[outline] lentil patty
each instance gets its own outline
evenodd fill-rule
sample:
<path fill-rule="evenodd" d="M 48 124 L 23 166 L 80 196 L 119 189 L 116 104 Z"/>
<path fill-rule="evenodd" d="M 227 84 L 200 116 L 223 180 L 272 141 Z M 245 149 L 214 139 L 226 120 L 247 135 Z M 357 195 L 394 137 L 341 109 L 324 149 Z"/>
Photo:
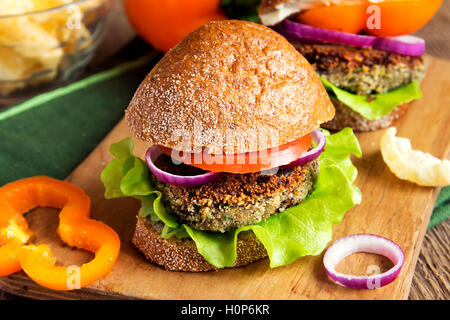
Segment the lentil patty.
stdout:
<path fill-rule="evenodd" d="M 425 71 L 424 66 L 424 60 L 423 56 L 415 57 L 395 54 L 384 51 L 371 48 L 362 48 L 344 45 L 334 44 L 308 44 L 297 42 L 291 42 L 294 46 L 313 66 L 317 72 L 331 83 L 340 88 L 359 95 L 366 95 L 378 93 L 385 93 L 407 84 L 413 81 L 419 81 L 423 76 Z"/>
<path fill-rule="evenodd" d="M 170 185 L 157 180 L 155 176 L 151 175 L 154 185 L 162 194 L 162 200 L 169 212 L 176 215 L 180 221 L 189 225 L 196 229 L 214 231 L 225 232 L 233 228 L 254 224 L 299 203 L 309 195 L 313 190 L 319 169 L 319 161 L 317 159 L 311 162 L 295 168 L 280 170 L 274 174 L 263 174 L 259 173 L 239 174 L 224 173 L 214 181 L 198 187 L 182 187 Z M 176 165 L 171 162 L 170 157 L 164 156 L 157 160 L 157 166 L 166 171 L 178 174 L 188 174 L 192 167 L 183 165 Z M 194 168 L 192 170 L 198 173 L 198 169 Z"/>

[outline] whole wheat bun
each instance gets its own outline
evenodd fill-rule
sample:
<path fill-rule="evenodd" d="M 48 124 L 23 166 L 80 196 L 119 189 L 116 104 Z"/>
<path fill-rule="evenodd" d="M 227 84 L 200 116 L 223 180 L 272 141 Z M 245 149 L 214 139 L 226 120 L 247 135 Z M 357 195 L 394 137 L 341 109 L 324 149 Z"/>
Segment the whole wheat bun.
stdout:
<path fill-rule="evenodd" d="M 148 75 L 137 90 L 126 111 L 127 123 L 136 137 L 147 142 L 182 151 L 197 152 L 202 148 L 207 148 L 208 152 L 230 154 L 255 151 L 276 147 L 295 140 L 309 133 L 334 116 L 334 108 L 315 71 L 302 55 L 283 37 L 271 29 L 261 25 L 244 21 L 227 20 L 209 23 L 194 31 L 165 55 Z M 262 145 L 253 143 L 256 134 L 259 138 L 278 136 Z"/>
<path fill-rule="evenodd" d="M 138 216 L 137 222 L 132 242 L 145 256 L 149 260 L 171 271 L 178 271 L 199 272 L 204 271 L 217 270 L 217 268 L 207 262 L 198 252 L 196 245 L 192 239 L 177 239 L 175 236 L 168 239 L 161 238 L 162 222 L 153 222 Z M 236 250 L 237 254 L 236 262 L 233 267 L 245 266 L 255 261 L 266 257 L 267 253 L 263 245 L 252 232 L 241 232 L 238 237 Z"/>
<path fill-rule="evenodd" d="M 346 127 L 351 127 L 356 132 L 365 132 L 374 131 L 386 128 L 392 125 L 397 120 L 403 116 L 408 110 L 410 103 L 403 104 L 397 107 L 390 113 L 380 119 L 372 120 L 367 119 L 338 100 L 331 98 L 336 110 L 336 116 L 330 121 L 321 125 L 324 128 L 334 131 L 339 131 Z"/>

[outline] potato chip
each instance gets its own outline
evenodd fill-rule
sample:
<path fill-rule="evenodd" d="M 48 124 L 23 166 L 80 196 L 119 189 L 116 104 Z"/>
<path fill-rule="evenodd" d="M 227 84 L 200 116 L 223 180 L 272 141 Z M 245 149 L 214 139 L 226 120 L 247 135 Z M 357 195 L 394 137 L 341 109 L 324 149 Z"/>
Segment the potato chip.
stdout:
<path fill-rule="evenodd" d="M 385 162 L 392 172 L 400 179 L 410 181 L 422 186 L 444 186 L 450 184 L 450 161 L 446 159 L 441 160 L 432 156 L 431 154 L 412 149 L 410 140 L 406 138 L 396 137 L 396 127 L 391 127 L 383 134 L 381 141 L 381 153 Z"/>
<path fill-rule="evenodd" d="M 85 12 L 101 4 L 103 0 L 91 0 L 59 10 L 38 13 L 34 12 L 57 7 L 73 2 L 75 0 L 0 0 L 0 15 L 20 15 L 0 18 L 0 78 L 3 82 L 0 86 L 0 95 L 6 95 L 15 89 L 22 89 L 29 78 L 31 83 L 38 84 L 40 79 L 47 82 L 58 75 L 59 68 L 63 67 L 65 55 L 74 53 L 89 45 L 84 42 L 92 36 L 82 21 Z M 71 20 L 79 20 L 75 26 L 69 25 L 75 22 Z"/>

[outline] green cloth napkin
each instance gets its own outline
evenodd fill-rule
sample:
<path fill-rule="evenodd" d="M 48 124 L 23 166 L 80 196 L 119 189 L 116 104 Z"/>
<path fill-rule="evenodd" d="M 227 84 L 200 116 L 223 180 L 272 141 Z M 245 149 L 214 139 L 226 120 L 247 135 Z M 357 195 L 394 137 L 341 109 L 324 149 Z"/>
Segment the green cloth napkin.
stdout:
<path fill-rule="evenodd" d="M 450 186 L 447 186 L 442 188 L 440 193 L 438 196 L 428 227 L 430 229 L 441 222 L 447 219 L 450 215 Z"/>
<path fill-rule="evenodd" d="M 37 96 L 23 103 L 0 112 L 0 185 L 25 177 L 39 175 L 46 175 L 61 179 L 65 178 L 98 144 L 122 117 L 123 113 L 139 84 L 150 70 L 155 61 L 155 55 L 144 57 L 134 61 L 120 65 L 110 70 L 86 78 L 62 88 Z M 436 204 L 429 226 L 430 228 L 444 220 L 450 215 L 450 186 L 442 189 Z"/>
<path fill-rule="evenodd" d="M 148 56 L 138 60 L 120 65 L 110 70 L 89 77 L 56 90 L 35 97 L 23 103 L 0 112 L 0 185 L 22 178 L 35 175 L 47 175 L 60 179 L 65 178 L 96 146 L 121 118 L 124 111 L 138 86 L 150 69 Z"/>

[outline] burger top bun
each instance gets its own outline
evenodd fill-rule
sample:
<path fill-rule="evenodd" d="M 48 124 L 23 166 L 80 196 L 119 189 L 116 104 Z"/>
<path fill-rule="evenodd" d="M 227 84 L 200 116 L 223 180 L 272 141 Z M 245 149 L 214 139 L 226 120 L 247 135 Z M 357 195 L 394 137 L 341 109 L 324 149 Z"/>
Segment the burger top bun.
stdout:
<path fill-rule="evenodd" d="M 161 59 L 140 85 L 126 111 L 126 120 L 135 136 L 150 143 L 182 151 L 193 152 L 205 151 L 216 154 L 224 153 L 230 154 L 263 150 L 291 142 L 311 132 L 324 122 L 331 120 L 334 115 L 334 107 L 314 70 L 306 60 L 291 44 L 275 31 L 261 25 L 243 21 L 226 20 L 209 23 L 191 33 Z"/>

